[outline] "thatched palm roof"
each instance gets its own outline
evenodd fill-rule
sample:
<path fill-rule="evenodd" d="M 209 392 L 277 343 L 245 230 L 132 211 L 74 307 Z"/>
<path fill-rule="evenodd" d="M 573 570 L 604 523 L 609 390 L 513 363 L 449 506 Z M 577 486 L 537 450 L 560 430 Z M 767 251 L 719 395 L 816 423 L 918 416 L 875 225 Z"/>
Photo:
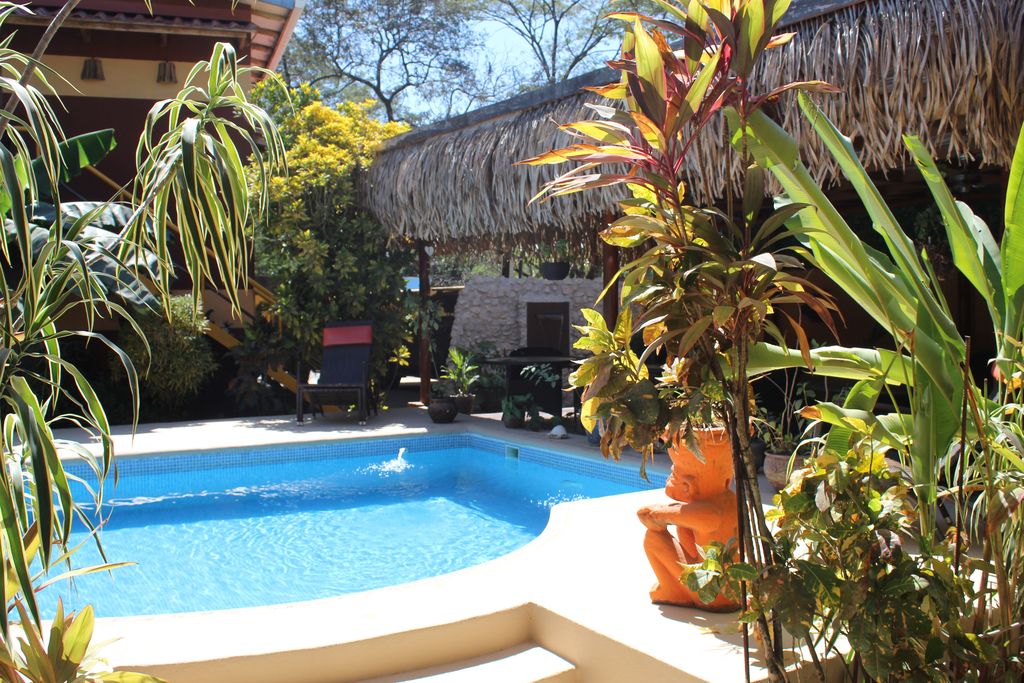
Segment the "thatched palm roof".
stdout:
<path fill-rule="evenodd" d="M 760 69 L 758 92 L 792 80 L 822 79 L 842 88 L 843 94 L 822 99 L 823 110 L 857 143 L 869 172 L 900 168 L 910 163 L 899 136 L 905 132 L 920 135 L 939 159 L 969 159 L 984 165 L 1008 165 L 1024 114 L 1024 0 L 795 0 L 785 23 L 799 36 L 783 49 L 769 51 Z M 528 206 L 528 199 L 560 171 L 554 166 L 516 166 L 512 163 L 570 143 L 555 125 L 589 116 L 584 104 L 602 99 L 579 88 L 615 80 L 617 74 L 605 69 L 408 133 L 387 143 L 368 172 L 368 200 L 370 208 L 391 232 L 442 244 L 461 239 L 465 248 L 537 243 L 554 235 L 570 238 L 581 245 L 592 244 L 593 229 L 614 209 L 622 188 L 605 188 Z M 698 202 L 722 196 L 728 179 L 737 169 L 726 168 L 722 123 L 717 132 L 711 129 L 692 153 L 689 186 Z M 799 113 L 792 97 L 777 110 L 777 119 L 802 142 L 804 160 L 825 183 L 838 177 L 837 170 Z"/>

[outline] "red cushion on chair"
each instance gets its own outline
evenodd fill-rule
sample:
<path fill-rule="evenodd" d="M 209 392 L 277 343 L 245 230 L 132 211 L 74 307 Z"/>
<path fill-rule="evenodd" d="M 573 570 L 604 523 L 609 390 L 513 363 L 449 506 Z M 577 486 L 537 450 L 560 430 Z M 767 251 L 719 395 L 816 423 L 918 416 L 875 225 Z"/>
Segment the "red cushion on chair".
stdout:
<path fill-rule="evenodd" d="M 369 325 L 360 325 L 356 326 L 348 326 L 328 327 L 323 330 L 323 347 L 364 344 L 372 344 L 372 327 Z"/>

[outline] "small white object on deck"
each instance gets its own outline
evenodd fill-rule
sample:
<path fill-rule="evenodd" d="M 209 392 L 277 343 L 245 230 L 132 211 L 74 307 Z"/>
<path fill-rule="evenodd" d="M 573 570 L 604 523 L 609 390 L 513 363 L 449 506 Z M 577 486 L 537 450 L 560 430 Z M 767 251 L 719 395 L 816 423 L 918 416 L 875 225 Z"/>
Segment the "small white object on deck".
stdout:
<path fill-rule="evenodd" d="M 560 425 L 555 425 L 552 429 L 548 434 L 548 438 L 555 439 L 567 439 L 568 435 L 564 426 Z"/>

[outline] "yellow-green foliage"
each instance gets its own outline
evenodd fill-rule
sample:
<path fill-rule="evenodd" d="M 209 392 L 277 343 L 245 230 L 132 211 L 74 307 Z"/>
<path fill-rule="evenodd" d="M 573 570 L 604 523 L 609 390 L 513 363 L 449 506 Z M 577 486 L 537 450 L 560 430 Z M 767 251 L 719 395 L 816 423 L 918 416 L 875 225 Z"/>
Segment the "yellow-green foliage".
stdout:
<path fill-rule="evenodd" d="M 289 174 L 287 178 L 275 177 L 272 187 L 272 196 L 276 202 L 302 202 L 311 188 L 331 188 L 335 199 L 352 200 L 352 172 L 358 167 L 366 167 L 372 160 L 375 148 L 385 140 L 407 130 L 408 126 L 402 123 L 382 122 L 371 117 L 374 101 L 369 100 L 359 103 L 344 103 L 333 108 L 318 101 L 311 102 L 283 121 L 282 129 L 287 139 L 292 141 L 288 150 Z"/>
<path fill-rule="evenodd" d="M 147 312 L 138 316 L 137 321 L 146 339 L 148 346 L 126 326 L 119 344 L 131 359 L 140 376 L 140 385 L 146 402 L 166 410 L 179 410 L 198 395 L 204 383 L 216 369 L 217 365 L 205 334 L 211 324 L 204 314 L 202 300 L 197 307 L 191 296 L 173 296 L 168 303 L 169 318 L 159 313 Z M 119 359 L 111 358 L 111 373 L 120 380 L 123 373 Z"/>
<path fill-rule="evenodd" d="M 358 206 L 356 177 L 360 169 L 371 163 L 375 148 L 386 139 L 407 130 L 406 124 L 381 122 L 373 117 L 374 102 L 346 103 L 333 107 L 321 103 L 318 91 L 306 85 L 290 91 L 290 105 L 279 89 L 260 85 L 255 89 L 254 98 L 274 114 L 286 143 L 289 175 L 270 179 L 272 211 L 268 225 L 258 228 L 256 236 L 256 272 L 271 282 L 278 300 L 272 309 L 281 321 L 283 339 L 277 340 L 279 347 L 292 347 L 306 363 L 318 360 L 320 331 L 327 320 L 373 319 L 376 340 L 372 372 L 378 379 L 383 376 L 387 360 L 400 351 L 403 337 L 401 297 L 405 288 L 401 270 L 410 263 L 408 251 L 402 244 L 391 243 L 382 227 Z"/>

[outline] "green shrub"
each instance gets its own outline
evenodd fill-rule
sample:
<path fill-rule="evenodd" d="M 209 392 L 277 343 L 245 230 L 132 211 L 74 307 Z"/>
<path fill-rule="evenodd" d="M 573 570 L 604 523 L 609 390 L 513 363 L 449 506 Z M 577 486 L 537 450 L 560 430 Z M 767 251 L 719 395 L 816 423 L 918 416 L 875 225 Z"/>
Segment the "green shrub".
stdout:
<path fill-rule="evenodd" d="M 164 411 L 172 411 L 181 407 L 191 398 L 196 396 L 217 365 L 205 334 L 210 324 L 202 311 L 202 303 L 197 309 L 190 296 L 175 296 L 170 299 L 170 319 L 158 313 L 148 313 L 137 318 L 139 326 L 149 343 L 148 352 L 142 339 L 129 328 L 124 328 L 121 338 L 121 347 L 131 358 L 140 375 L 140 387 L 144 400 L 156 404 Z M 112 363 L 113 374 L 123 373 L 120 362 L 115 359 Z"/>

